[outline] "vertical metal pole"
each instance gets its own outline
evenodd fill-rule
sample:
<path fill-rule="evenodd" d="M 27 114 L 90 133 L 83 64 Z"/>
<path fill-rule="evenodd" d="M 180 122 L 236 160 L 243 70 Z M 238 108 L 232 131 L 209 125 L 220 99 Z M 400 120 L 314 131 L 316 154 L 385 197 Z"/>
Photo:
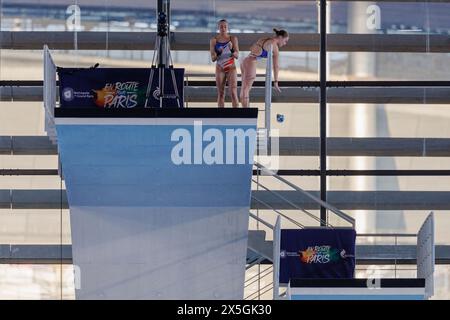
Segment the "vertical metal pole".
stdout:
<path fill-rule="evenodd" d="M 258 300 L 261 300 L 261 263 L 258 263 Z M 257 178 L 256 189 L 259 190 L 260 182 L 260 175 L 261 171 L 260 168 L 257 168 Z M 256 211 L 256 215 L 258 219 L 256 221 L 256 230 L 260 230 L 260 224 L 259 226 L 260 221 L 259 220 L 260 216 L 259 214 L 259 210 L 257 207 Z"/>
<path fill-rule="evenodd" d="M 162 67 L 166 66 L 167 58 L 167 49 L 166 51 L 167 43 L 167 38 L 169 37 L 162 37 L 160 44 L 160 46 L 158 49 L 159 55 L 158 53 L 159 62 L 157 66 Z M 169 0 L 158 0 L 157 11 L 157 20 L 160 12 L 164 12 L 168 19 L 168 16 Z"/>
<path fill-rule="evenodd" d="M 273 49 L 271 45 L 268 54 L 266 69 L 265 90 L 265 127 L 268 140 L 270 136 L 271 122 L 271 114 L 272 92 L 272 67 L 273 63 L 272 59 L 273 55 Z"/>
<path fill-rule="evenodd" d="M 427 278 L 426 279 L 426 294 L 427 298 L 431 298 L 434 294 L 434 289 L 435 285 L 434 283 L 435 261 L 435 249 L 436 251 L 435 242 L 435 225 L 434 212 L 431 212 L 429 216 L 430 221 L 429 232 L 430 248 L 431 250 L 429 260 L 430 267 Z"/>
<path fill-rule="evenodd" d="M 280 216 L 278 216 L 273 230 L 273 299 L 278 301 L 279 297 L 279 279 L 280 257 L 281 235 L 281 225 Z"/>
<path fill-rule="evenodd" d="M 320 0 L 320 197 L 322 201 L 327 202 L 327 177 L 326 173 L 327 167 L 327 95 L 327 59 L 326 61 L 327 53 L 327 36 L 326 21 L 327 13 L 326 0 Z M 325 226 L 327 221 L 326 208 L 322 207 L 320 209 L 321 226 Z"/>
<path fill-rule="evenodd" d="M 158 56 L 159 60 L 158 63 L 159 74 L 160 104 L 160 108 L 164 107 L 163 106 L 163 101 L 165 97 L 165 69 L 168 65 L 169 55 L 168 53 L 169 45 L 170 23 L 169 21 L 170 17 L 170 0 L 158 0 L 157 5 L 157 19 L 159 23 L 159 14 L 163 12 L 166 16 L 166 21 L 168 25 L 167 34 L 161 37 L 160 42 L 159 48 L 157 48 L 158 52 L 159 52 Z"/>
<path fill-rule="evenodd" d="M 166 0 L 167 19 L 168 25 L 168 42 L 170 39 L 170 33 L 171 17 L 171 11 L 170 0 Z"/>
<path fill-rule="evenodd" d="M 399 237 L 395 236 L 395 252 L 394 269 L 394 278 L 397 278 L 397 254 L 398 238 Z"/>

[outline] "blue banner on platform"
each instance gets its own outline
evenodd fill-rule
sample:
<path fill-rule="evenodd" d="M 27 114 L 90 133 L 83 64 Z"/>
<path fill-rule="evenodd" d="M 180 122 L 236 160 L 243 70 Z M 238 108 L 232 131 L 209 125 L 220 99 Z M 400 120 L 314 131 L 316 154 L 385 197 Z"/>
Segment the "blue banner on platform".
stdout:
<path fill-rule="evenodd" d="M 60 101 L 61 107 L 66 108 L 143 108 L 145 105 L 147 89 L 150 76 L 151 69 L 135 68 L 128 69 L 120 68 L 98 68 L 92 69 L 62 68 L 58 68 L 59 81 Z M 177 85 L 180 107 L 183 107 L 183 99 L 184 69 L 165 69 L 164 75 L 165 91 L 166 98 L 163 101 L 163 108 L 175 108 L 179 106 L 176 97 L 173 83 L 172 70 Z M 158 69 L 154 68 L 153 80 L 147 105 L 147 107 L 160 107 L 160 100 L 159 75 Z"/>
<path fill-rule="evenodd" d="M 317 228 L 309 229 L 291 229 L 281 231 L 280 279 L 280 283 L 288 283 L 291 278 L 353 278 L 355 267 L 355 247 L 356 233 L 354 229 L 339 229 Z"/>

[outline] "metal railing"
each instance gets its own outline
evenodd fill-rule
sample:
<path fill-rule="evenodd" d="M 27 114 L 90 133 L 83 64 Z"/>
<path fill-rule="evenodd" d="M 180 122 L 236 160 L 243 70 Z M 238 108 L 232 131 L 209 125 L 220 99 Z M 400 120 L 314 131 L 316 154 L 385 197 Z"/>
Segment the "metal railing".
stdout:
<path fill-rule="evenodd" d="M 272 258 L 273 267 L 272 271 L 273 281 L 262 288 L 258 287 L 257 291 L 249 295 L 244 299 L 256 299 L 273 290 L 273 299 L 280 299 L 279 286 L 280 288 L 279 279 L 280 247 L 281 237 L 281 218 L 285 219 L 299 228 L 304 228 L 305 225 L 274 208 L 262 200 L 252 195 L 252 199 L 262 204 L 263 206 L 277 214 L 276 223 L 273 225 L 250 212 L 249 216 L 273 231 L 273 260 Z M 321 225 L 330 228 L 334 228 L 331 224 L 294 203 L 276 191 L 272 190 L 261 183 L 259 178 L 263 174 L 266 176 L 271 176 L 284 183 L 302 195 L 304 195 L 311 199 L 319 205 L 331 211 L 341 218 L 348 222 L 354 227 L 355 223 L 354 219 L 336 208 L 324 202 L 283 178 L 279 176 L 274 172 L 268 169 L 256 161 L 257 172 L 256 179 L 252 178 L 258 189 L 261 188 L 274 195 L 294 208 L 302 212 L 307 216 L 318 222 Z M 261 254 L 260 259 L 256 259 L 247 265 L 247 270 L 260 264 L 264 259 Z M 257 281 L 261 281 L 261 278 L 267 276 L 257 273 Z"/>
<path fill-rule="evenodd" d="M 262 175 L 267 176 L 271 176 L 298 192 L 302 195 L 312 200 L 320 206 L 331 212 L 340 218 L 351 224 L 354 229 L 355 225 L 355 220 L 350 216 L 346 214 L 340 210 L 329 204 L 321 200 L 315 196 L 297 186 L 284 178 L 280 176 L 275 172 L 265 167 L 257 162 L 253 163 L 257 168 L 257 180 L 253 179 L 252 180 L 254 183 L 268 191 L 292 206 L 292 207 L 302 211 L 315 220 L 326 225 L 326 226 L 333 227 L 332 225 L 327 222 L 295 204 L 277 192 L 270 189 L 262 185 L 259 181 L 259 177 Z"/>
<path fill-rule="evenodd" d="M 417 250 L 417 276 L 421 273 L 427 278 L 426 283 L 428 296 L 432 296 L 433 292 L 433 280 L 432 275 L 434 271 L 434 249 L 426 248 L 434 246 L 434 235 L 433 214 L 431 213 L 425 221 L 419 233 L 362 233 L 357 235 L 358 238 L 394 238 L 394 252 L 392 252 L 394 264 L 394 277 L 397 278 L 399 269 L 397 261 L 399 253 L 398 251 L 400 238 L 417 238 L 417 248 L 426 247 L 422 251 Z M 273 299 L 280 299 L 279 284 L 279 267 L 280 253 L 281 233 L 280 218 L 286 219 L 300 228 L 305 228 L 303 224 L 275 209 L 263 201 L 252 196 L 253 199 L 263 204 L 266 208 L 270 209 L 277 214 L 277 218 L 275 226 L 262 219 L 257 215 L 250 213 L 250 217 L 272 230 L 273 234 L 273 270 L 272 268 L 273 281 L 246 297 L 254 299 L 259 298 L 271 290 L 273 290 Z M 257 180 L 252 179 L 258 188 L 262 188 L 286 202 L 293 207 L 307 214 L 307 216 L 312 217 L 323 225 L 321 219 L 300 207 L 284 197 L 276 191 L 271 190 L 258 181 L 261 174 L 273 177 L 287 185 L 303 196 L 307 197 L 345 221 L 351 224 L 354 229 L 356 221 L 351 217 L 338 209 L 310 194 L 289 181 L 279 176 L 271 170 L 256 162 L 257 172 Z M 266 274 L 260 274 L 256 276 L 258 280 L 268 275 Z M 334 228 L 326 220 L 325 227 Z M 250 266 L 250 268 L 260 263 L 261 260 Z M 430 240 L 433 245 L 429 245 Z M 421 236 L 420 232 L 424 233 Z"/>
<path fill-rule="evenodd" d="M 262 204 L 263 206 L 277 214 L 276 223 L 273 225 L 253 213 L 249 213 L 250 218 L 254 219 L 259 223 L 272 230 L 273 234 L 273 260 L 272 258 L 273 267 L 272 271 L 273 281 L 261 288 L 246 297 L 246 299 L 256 299 L 273 290 L 273 299 L 280 299 L 279 286 L 279 266 L 281 234 L 281 218 L 285 219 L 299 228 L 305 228 L 304 224 L 274 208 L 262 200 L 252 195 L 252 199 Z M 254 164 L 257 168 L 257 178 L 251 180 L 256 184 L 258 189 L 261 188 L 267 191 L 319 223 L 319 224 L 328 228 L 334 228 L 331 224 L 321 219 L 312 213 L 294 203 L 276 191 L 274 191 L 264 185 L 259 181 L 259 177 L 263 174 L 266 176 L 271 176 L 284 183 L 302 195 L 311 199 L 319 205 L 324 207 L 349 223 L 354 228 L 355 224 L 355 220 L 351 217 L 334 207 L 312 195 L 268 169 L 257 162 Z M 260 264 L 265 259 L 262 255 L 257 257 L 247 265 L 247 270 Z M 249 279 L 260 281 L 262 277 L 268 276 L 265 274 L 258 273 L 257 275 Z"/>
<path fill-rule="evenodd" d="M 394 269 L 393 267 L 394 274 L 394 278 L 397 278 L 398 262 L 397 264 L 398 250 L 398 239 L 401 238 L 417 238 L 419 234 L 415 234 L 411 233 L 411 234 L 406 233 L 402 234 L 398 233 L 360 233 L 362 234 L 357 234 L 357 238 L 394 238 L 394 253 L 393 251 L 394 256 L 393 261 L 394 259 Z M 416 270 L 417 272 L 417 268 L 416 266 Z"/>
<path fill-rule="evenodd" d="M 280 216 L 278 216 L 274 225 L 271 224 L 257 216 L 249 212 L 249 216 L 269 228 L 273 233 L 273 240 L 272 263 L 272 276 L 273 276 L 270 290 L 274 289 L 273 290 L 273 298 L 274 300 L 279 298 L 279 267 L 280 253 L 281 231 L 281 225 Z M 256 263 L 252 263 L 247 266 L 247 270 L 251 269 L 250 268 L 260 264 L 260 263 L 267 258 L 260 255 L 260 257 Z M 261 279 L 261 272 L 256 275 L 258 281 L 262 280 Z M 262 289 L 259 287 L 258 292 L 260 293 Z M 251 278 L 253 280 L 255 276 Z M 250 280 L 249 278 L 246 282 Z"/>

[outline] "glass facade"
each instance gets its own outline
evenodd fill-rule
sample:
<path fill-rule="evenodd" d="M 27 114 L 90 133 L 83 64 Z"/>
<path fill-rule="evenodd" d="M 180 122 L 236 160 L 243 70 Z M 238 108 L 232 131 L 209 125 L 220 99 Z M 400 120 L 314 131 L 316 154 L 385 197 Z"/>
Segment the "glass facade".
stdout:
<path fill-rule="evenodd" d="M 450 153 L 444 150 L 450 136 L 449 79 L 450 69 L 448 43 L 450 35 L 450 2 L 328 1 L 327 102 L 328 170 L 372 170 L 374 175 L 330 174 L 327 179 L 327 199 L 337 199 L 339 192 L 346 192 L 350 203 L 337 208 L 356 218 L 357 232 L 366 233 L 388 232 L 401 233 L 416 233 L 428 213 L 434 210 L 436 215 L 436 244 L 449 245 L 450 203 L 443 203 L 443 209 L 434 205 L 431 193 L 428 208 L 426 202 L 415 209 L 407 204 L 415 197 L 404 192 L 449 192 Z M 29 83 L 43 80 L 43 63 L 40 39 L 55 40 L 50 46 L 56 65 L 64 67 L 88 67 L 98 63 L 103 67 L 149 67 L 153 54 L 152 50 L 135 49 L 126 39 L 132 33 L 156 31 L 156 1 L 140 0 L 121 1 L 116 0 L 0 0 L 0 139 L 12 137 L 45 136 L 40 83 Z M 320 167 L 319 148 L 320 125 L 319 100 L 320 63 L 319 8 L 316 1 L 255 1 L 229 2 L 210 0 L 183 0 L 172 3 L 171 27 L 176 37 L 175 43 L 186 41 L 193 49 L 183 48 L 172 52 L 174 64 L 186 69 L 189 81 L 212 81 L 215 67 L 210 60 L 208 49 L 209 34 L 216 32 L 216 22 L 223 17 L 229 21 L 231 33 L 237 34 L 243 44 L 258 34 L 271 33 L 273 27 L 283 27 L 291 33 L 290 42 L 280 55 L 280 77 L 282 93 L 273 95 L 272 124 L 280 136 L 279 168 L 283 170 L 310 170 L 314 173 L 289 175 L 284 178 L 305 190 L 317 192 L 321 187 L 318 172 Z M 0 245 L 71 245 L 69 211 L 65 208 L 27 205 L 15 206 L 4 203 L 0 206 Z M 71 264 L 44 264 L 14 265 L 0 258 L 0 298 L 74 299 Z M 5 170 L 54 170 L 58 168 L 57 154 L 22 154 L 0 149 L 0 191 L 10 195 L 17 191 L 45 191 L 64 192 L 64 184 L 58 175 L 8 174 Z M 249 270 L 247 280 L 258 273 L 262 274 L 246 290 L 246 297 L 270 299 L 271 268 L 258 265 Z M 448 265 L 438 265 L 435 275 L 437 285 L 435 298 L 450 298 Z M 317 225 L 317 221 L 297 210 L 281 210 L 289 218 L 306 225 Z M 399 270 L 387 265 L 384 271 L 387 277 L 415 276 L 415 269 Z M 268 177 L 261 177 L 261 183 L 272 190 L 292 190 L 283 184 Z M 295 138 L 299 150 L 292 155 L 282 152 L 288 141 L 282 138 Z M 274 223 L 276 216 L 272 209 L 252 211 L 270 223 Z M 372 193 L 361 210 L 350 205 L 360 196 L 360 192 Z M 380 207 L 380 192 L 389 191 L 390 208 Z M 188 96 L 188 106 L 215 106 L 215 101 L 196 102 Z M 259 127 L 264 126 L 264 104 L 260 101 L 253 104 L 260 108 Z M 271 231 L 253 220 L 249 228 L 266 230 L 268 240 L 272 237 Z M 372 244 L 391 240 L 359 238 L 358 244 Z M 313 138 L 315 152 L 306 152 L 307 140 Z M 95 49 L 90 50 L 86 34 L 95 37 Z M 384 144 L 391 138 L 403 139 L 395 146 Z M 330 214 L 330 224 L 343 225 L 342 221 Z M 399 176 L 394 172 L 387 176 L 386 171 L 417 171 Z M 265 74 L 265 63 L 258 63 L 257 74 Z M 356 276 L 363 277 L 368 266 L 360 266 Z M 122 41 L 128 46 L 127 50 L 117 50 L 117 43 Z M 296 227 L 290 220 L 283 220 L 283 228 Z M 355 146 L 350 143 L 353 138 L 368 139 Z M 242 45 L 241 59 L 248 54 L 248 45 Z M 370 142 L 363 153 L 358 153 L 358 147 Z M 379 150 L 379 156 L 369 155 L 373 149 Z M 216 90 L 210 85 L 204 85 L 205 90 Z M 319 210 L 307 210 L 317 217 Z M 254 182 L 253 187 L 257 192 L 261 188 Z M 366 86 L 361 81 L 375 81 Z M 426 171 L 441 170 L 440 174 Z M 66 39 L 58 44 L 58 37 Z"/>

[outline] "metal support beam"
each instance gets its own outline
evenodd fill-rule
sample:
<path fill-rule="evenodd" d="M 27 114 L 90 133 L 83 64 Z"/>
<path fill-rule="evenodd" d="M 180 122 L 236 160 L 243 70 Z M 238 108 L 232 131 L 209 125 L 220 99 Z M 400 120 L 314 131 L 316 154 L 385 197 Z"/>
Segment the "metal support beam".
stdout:
<path fill-rule="evenodd" d="M 450 210 L 450 192 L 446 191 L 350 191 L 328 191 L 328 203 L 331 205 L 344 211 L 355 210 L 423 210 L 427 211 L 434 210 Z M 285 200 L 287 200 L 296 206 L 308 210 L 318 210 L 319 206 L 317 204 L 296 192 L 292 191 L 284 191 L 270 190 L 273 192 L 265 191 L 254 191 L 251 192 L 253 200 L 251 206 L 252 209 L 268 209 L 264 204 L 268 204 L 271 207 L 278 210 L 297 210 Z M 319 191 L 307 191 L 309 193 L 319 197 Z M 299 212 L 297 217 L 301 217 L 302 213 Z M 281 195 L 285 199 L 281 199 L 277 194 Z"/>
<path fill-rule="evenodd" d="M 327 202 L 327 177 L 326 173 L 327 167 L 327 0 L 320 0 L 319 8 L 320 10 L 320 17 L 319 21 L 320 25 L 319 32 L 320 30 L 320 117 L 319 115 L 320 125 L 319 129 L 320 133 L 320 198 L 323 202 Z M 325 207 L 320 207 L 320 214 L 321 226 L 326 226 L 327 222 L 327 211 Z"/>
<path fill-rule="evenodd" d="M 339 176 L 343 177 L 354 176 L 378 176 L 376 177 L 385 176 L 414 176 L 418 177 L 433 176 L 450 176 L 450 170 L 349 170 L 343 169 L 341 170 L 327 170 L 327 176 Z M 58 169 L 0 169 L 0 176 L 58 176 L 59 174 Z M 320 176 L 320 170 L 302 170 L 282 169 L 276 171 L 277 175 L 282 176 Z M 257 175 L 257 170 L 253 170 L 253 175 Z"/>
<path fill-rule="evenodd" d="M 371 34 L 328 34 L 327 45 L 328 52 L 434 52 L 449 53 L 450 35 L 425 35 Z M 77 32 L 79 50 L 105 50 L 105 39 L 108 39 L 108 50 L 153 50 L 157 34 L 153 32 L 97 32 L 85 32 Z M 42 32 L 36 31 L 20 32 L 1 31 L 0 36 L 0 49 L 29 50 L 41 50 L 44 44 L 48 45 L 51 50 L 75 50 L 72 32 Z M 215 35 L 211 33 L 173 32 L 171 38 L 171 50 L 207 51 L 209 47 L 209 39 Z M 282 50 L 295 52 L 304 51 L 318 52 L 320 48 L 320 34 L 291 34 L 288 46 Z M 258 38 L 271 35 L 269 34 L 245 34 L 238 34 L 241 51 L 248 51 L 250 47 Z"/>
<path fill-rule="evenodd" d="M 55 176 L 59 175 L 58 170 L 56 169 L 0 169 L 0 176 Z"/>
<path fill-rule="evenodd" d="M 375 88 L 357 87 L 347 88 L 341 87 L 327 89 L 328 104 L 351 104 L 360 103 L 405 104 L 401 107 L 408 108 L 408 104 L 418 104 L 426 106 L 432 104 L 450 104 L 450 87 L 444 88 L 416 87 L 418 88 L 399 88 L 395 87 L 391 88 Z M 301 87 L 285 87 L 281 84 L 283 94 L 273 93 L 272 103 L 292 103 L 299 107 L 304 103 L 308 103 L 312 104 L 319 103 L 319 89 L 315 88 Z M 0 101 L 17 102 L 42 102 L 43 98 L 43 92 L 42 87 L 36 86 L 0 86 Z M 196 86 L 190 85 L 185 88 L 185 100 L 191 103 L 215 103 L 217 98 L 214 86 Z M 264 101 L 264 88 L 256 87 L 252 91 L 252 99 L 261 106 Z M 423 98 L 426 97 L 426 105 Z"/>
<path fill-rule="evenodd" d="M 345 88 L 364 87 L 389 88 L 394 87 L 398 88 L 405 87 L 416 87 L 416 89 L 422 89 L 426 87 L 450 87 L 450 81 L 440 80 L 400 80 L 396 81 L 386 80 L 373 81 L 327 81 L 327 88 Z M 30 87 L 43 87 L 43 80 L 0 80 L 0 86 L 9 87 L 19 87 L 23 86 Z M 320 88 L 320 81 L 299 81 L 279 81 L 280 87 L 316 88 Z M 191 80 L 189 81 L 185 81 L 185 85 L 195 87 L 209 87 L 217 85 L 214 80 Z M 186 73 L 185 78 L 204 79 L 213 79 L 216 74 L 208 73 Z M 266 83 L 257 79 L 253 84 L 253 87 L 261 87 L 266 85 Z M 265 74 L 259 74 L 255 77 L 260 78 L 265 77 Z M 240 80 L 237 85 L 241 85 Z M 59 81 L 57 81 L 57 85 L 59 85 Z"/>
<path fill-rule="evenodd" d="M 450 139 L 446 138 L 354 138 L 333 137 L 327 139 L 328 156 L 362 156 L 385 157 L 450 157 Z M 57 148 L 51 142 L 47 136 L 0 136 L 0 155 L 57 155 Z M 279 137 L 279 156 L 318 156 L 320 139 L 316 137 Z"/>
<path fill-rule="evenodd" d="M 343 177 L 356 176 L 374 176 L 378 177 L 382 176 L 386 177 L 393 176 L 414 176 L 418 177 L 433 176 L 450 176 L 450 170 L 381 170 L 349 170 L 344 169 L 340 170 L 327 170 L 327 176 L 339 176 Z M 277 175 L 282 176 L 320 176 L 320 170 L 302 170 L 282 169 L 276 171 Z M 253 170 L 253 175 L 257 175 L 257 170 Z"/>
<path fill-rule="evenodd" d="M 333 206 L 342 210 L 424 210 L 428 211 L 433 210 L 450 210 L 450 191 L 328 191 L 328 203 Z M 68 209 L 68 204 L 65 190 L 62 191 L 62 203 L 61 200 L 61 191 L 56 189 L 48 190 L 14 190 L 4 189 L 0 191 L 0 209 L 62 209 Z M 316 202 L 296 191 L 274 190 L 270 191 L 252 190 L 252 196 L 254 199 L 251 204 L 251 209 L 259 209 L 263 210 L 267 209 L 266 204 L 278 210 L 299 210 L 296 208 L 302 208 L 306 210 L 318 210 L 319 206 Z M 317 191 L 305 191 L 317 197 L 321 194 Z M 285 200 L 282 199 L 274 193 L 281 195 Z"/>
<path fill-rule="evenodd" d="M 327 170 L 327 176 L 338 176 L 342 177 L 355 176 L 375 176 L 379 177 L 382 176 L 386 177 L 391 176 L 409 176 L 424 177 L 435 176 L 437 177 L 450 176 L 450 170 L 349 170 L 344 169 L 340 170 Z M 0 169 L 0 176 L 59 176 L 58 169 Z M 302 170 L 282 169 L 275 172 L 280 176 L 320 176 L 320 170 Z M 253 170 L 253 175 L 257 175 L 257 170 Z"/>
<path fill-rule="evenodd" d="M 450 139 L 440 138 L 346 138 L 334 137 L 327 140 L 328 156 L 347 156 L 400 157 L 446 157 L 450 156 Z M 279 142 L 280 156 L 319 156 L 319 139 L 314 137 L 281 137 Z"/>
<path fill-rule="evenodd" d="M 20 245 L 0 244 L 0 264 L 64 264 L 68 265 L 72 264 L 72 252 L 71 245 Z M 412 265 L 416 264 L 416 246 L 412 245 L 356 245 L 356 261 L 357 265 L 371 265 L 375 264 L 384 265 Z M 437 245 L 435 261 L 438 264 L 446 265 L 450 264 L 450 246 L 446 245 Z M 271 263 L 268 259 L 262 263 Z"/>

